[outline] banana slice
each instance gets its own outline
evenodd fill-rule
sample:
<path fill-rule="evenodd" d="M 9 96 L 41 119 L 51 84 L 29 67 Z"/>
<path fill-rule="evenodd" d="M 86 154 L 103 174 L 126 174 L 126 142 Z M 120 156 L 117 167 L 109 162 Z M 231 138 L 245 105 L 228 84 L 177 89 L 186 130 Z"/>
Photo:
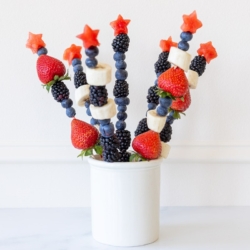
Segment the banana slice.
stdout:
<path fill-rule="evenodd" d="M 89 93 L 90 93 L 89 89 L 90 85 L 86 84 L 84 85 L 83 85 L 79 87 L 75 90 L 75 100 L 78 106 L 82 107 L 83 106 L 84 106 L 86 100 L 89 99 Z"/>
<path fill-rule="evenodd" d="M 182 69 L 186 72 L 188 71 L 191 60 L 191 55 L 188 53 L 175 47 L 171 47 L 169 54 L 168 61 L 174 65 Z"/>
<path fill-rule="evenodd" d="M 162 148 L 161 155 L 163 158 L 167 158 L 169 154 L 171 148 L 167 143 L 161 142 L 161 143 Z"/>
<path fill-rule="evenodd" d="M 100 63 L 94 68 L 86 68 L 86 76 L 88 84 L 96 86 L 104 86 L 111 82 L 111 66 L 107 65 L 109 64 Z"/>
<path fill-rule="evenodd" d="M 154 131 L 158 133 L 160 133 L 164 127 L 166 122 L 166 116 L 161 116 L 157 115 L 156 110 L 149 110 L 147 113 L 147 124 L 149 129 Z"/>
<path fill-rule="evenodd" d="M 199 76 L 197 72 L 189 69 L 187 73 L 187 77 L 189 85 L 190 88 L 192 89 L 196 89 L 198 82 L 198 78 Z"/>
<path fill-rule="evenodd" d="M 90 110 L 93 118 L 100 120 L 109 119 L 110 119 L 116 115 L 116 107 L 115 103 L 113 99 L 109 98 L 107 104 L 101 107 L 95 107 L 95 106 L 91 104 L 90 106 Z"/>

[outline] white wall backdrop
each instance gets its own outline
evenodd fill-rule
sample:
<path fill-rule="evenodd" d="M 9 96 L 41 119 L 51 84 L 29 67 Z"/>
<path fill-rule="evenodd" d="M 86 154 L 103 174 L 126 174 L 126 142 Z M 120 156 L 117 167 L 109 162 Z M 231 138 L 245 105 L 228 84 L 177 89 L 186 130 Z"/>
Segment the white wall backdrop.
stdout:
<path fill-rule="evenodd" d="M 199 87 L 192 91 L 192 104 L 185 117 L 173 124 L 172 149 L 168 160 L 164 161 L 162 169 L 162 205 L 250 205 L 250 112 L 249 95 L 250 91 L 249 76 L 250 54 L 249 49 L 250 33 L 247 28 L 250 22 L 250 4 L 248 0 L 236 1 L 230 0 L 226 2 L 193 0 L 187 1 L 183 0 L 127 1 L 114 0 L 98 1 L 76 0 L 72 1 L 60 0 L 21 0 L 5 1 L 0 10 L 0 67 L 1 71 L 0 92 L 1 119 L 0 126 L 0 207 L 11 207 L 90 206 L 89 189 L 89 168 L 86 162 L 75 158 L 78 153 L 70 144 L 70 122 L 60 105 L 41 87 L 35 69 L 37 56 L 25 47 L 29 32 L 42 33 L 50 55 L 62 59 L 63 51 L 72 44 L 83 45 L 75 36 L 81 33 L 85 24 L 89 24 L 93 29 L 100 29 L 99 38 L 101 45 L 98 60 L 110 64 L 114 68 L 112 44 L 113 31 L 109 24 L 121 14 L 132 22 L 128 25 L 131 42 L 126 57 L 131 104 L 128 108 L 127 128 L 134 132 L 139 120 L 144 117 L 147 109 L 146 97 L 148 88 L 153 85 L 155 79 L 154 66 L 160 52 L 159 41 L 167 38 L 171 35 L 174 41 L 179 41 L 180 28 L 183 14 L 190 14 L 193 10 L 197 11 L 198 17 L 203 23 L 203 27 L 198 30 L 190 44 L 190 53 L 194 56 L 200 44 L 211 40 L 216 48 L 219 56 L 207 66 L 206 72 L 199 80 Z M 78 118 L 88 121 L 89 117 L 85 113 L 85 108 L 80 108 L 75 106 Z M 72 96 L 74 96 L 73 82 L 67 82 Z M 109 96 L 112 96 L 113 83 L 108 86 Z"/>

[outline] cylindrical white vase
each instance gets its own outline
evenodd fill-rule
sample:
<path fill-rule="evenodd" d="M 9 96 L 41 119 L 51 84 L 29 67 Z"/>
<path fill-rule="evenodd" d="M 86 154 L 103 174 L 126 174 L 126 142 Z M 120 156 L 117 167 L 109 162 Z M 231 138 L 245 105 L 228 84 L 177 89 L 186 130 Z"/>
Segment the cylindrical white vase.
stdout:
<path fill-rule="evenodd" d="M 157 240 L 159 236 L 160 178 L 160 166 L 162 158 L 156 160 L 140 162 L 117 163 L 108 163 L 90 157 L 89 162 L 91 169 L 91 202 L 92 224 L 92 234 L 94 239 L 99 242 L 110 245 L 119 246 L 136 246 L 148 244 Z"/>

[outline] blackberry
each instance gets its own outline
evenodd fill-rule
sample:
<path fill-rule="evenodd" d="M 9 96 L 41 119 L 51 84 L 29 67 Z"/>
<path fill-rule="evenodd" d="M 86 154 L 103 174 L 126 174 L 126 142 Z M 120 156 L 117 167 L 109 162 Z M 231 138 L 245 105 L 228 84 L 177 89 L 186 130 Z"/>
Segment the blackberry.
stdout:
<path fill-rule="evenodd" d="M 121 153 L 120 151 L 120 156 L 118 162 L 129 162 L 129 159 L 131 154 L 129 152 L 123 151 Z"/>
<path fill-rule="evenodd" d="M 86 75 L 85 73 L 81 71 L 77 71 L 74 75 L 74 82 L 75 88 L 77 88 L 83 85 L 87 84 Z"/>
<path fill-rule="evenodd" d="M 170 124 L 167 122 L 166 122 L 164 127 L 160 133 L 160 135 L 161 141 L 165 142 L 169 142 L 171 139 L 172 132 L 172 128 Z"/>
<path fill-rule="evenodd" d="M 123 80 L 116 80 L 115 85 L 113 91 L 113 95 L 118 98 L 119 97 L 127 97 L 129 94 L 128 84 L 127 81 Z"/>
<path fill-rule="evenodd" d="M 90 103 L 96 106 L 100 107 L 105 105 L 106 103 L 107 105 L 108 95 L 107 90 L 105 86 L 90 86 L 90 93 L 89 97 L 90 99 Z"/>
<path fill-rule="evenodd" d="M 122 151 L 127 150 L 130 146 L 131 140 L 131 136 L 130 131 L 126 130 L 116 130 L 116 135 L 119 141 L 119 147 L 118 147 L 120 151 Z"/>
<path fill-rule="evenodd" d="M 200 77 L 204 72 L 206 67 L 206 61 L 205 57 L 198 55 L 200 56 L 195 56 L 195 58 L 191 61 L 190 68 L 192 70 L 197 72 Z"/>
<path fill-rule="evenodd" d="M 128 51 L 129 44 L 130 40 L 127 34 L 126 34 L 120 33 L 122 34 L 117 35 L 113 41 L 112 44 L 113 49 L 115 52 L 119 52 L 126 53 L 124 52 Z"/>
<path fill-rule="evenodd" d="M 69 98 L 69 91 L 66 85 L 62 82 L 57 82 L 52 85 L 52 94 L 54 98 L 57 102 L 62 102 L 64 100 Z"/>
<path fill-rule="evenodd" d="M 100 139 L 100 143 L 103 148 L 103 152 L 102 154 L 104 161 L 109 162 L 116 162 L 119 160 L 120 156 L 119 151 L 118 153 L 117 147 L 119 146 L 119 142 L 115 134 L 113 136 L 109 137 L 105 137 L 101 136 Z"/>
<path fill-rule="evenodd" d="M 169 52 L 162 52 L 159 56 L 158 61 L 154 64 L 155 70 L 156 75 L 157 73 L 161 73 L 167 70 L 171 67 L 171 64 L 167 61 L 168 59 Z"/>
<path fill-rule="evenodd" d="M 149 131 L 149 129 L 147 125 L 147 118 L 143 118 L 139 123 L 135 132 L 135 136 L 139 136 L 138 135 L 143 133 Z"/>
<path fill-rule="evenodd" d="M 153 103 L 157 105 L 159 104 L 159 96 L 156 94 L 157 86 L 152 86 L 148 89 L 147 102 L 149 103 Z"/>
<path fill-rule="evenodd" d="M 104 150 L 102 154 L 102 156 L 105 162 L 118 162 L 118 161 L 120 157 L 120 155 L 117 149 L 115 148 L 111 149 L 113 150 Z"/>

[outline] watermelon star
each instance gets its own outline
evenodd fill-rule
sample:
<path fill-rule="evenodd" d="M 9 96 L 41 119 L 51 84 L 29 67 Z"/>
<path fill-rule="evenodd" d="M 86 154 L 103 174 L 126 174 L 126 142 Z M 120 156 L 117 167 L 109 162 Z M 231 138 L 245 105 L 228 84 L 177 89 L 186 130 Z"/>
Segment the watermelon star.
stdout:
<path fill-rule="evenodd" d="M 197 51 L 197 52 L 200 56 L 204 56 L 205 58 L 207 63 L 208 63 L 213 59 L 217 57 L 217 53 L 215 48 L 213 46 L 211 41 L 208 42 L 203 44 L 200 44 L 200 48 Z"/>
<path fill-rule="evenodd" d="M 202 23 L 201 21 L 197 19 L 197 16 L 196 11 L 194 11 L 189 15 L 183 15 L 183 20 L 184 22 L 181 27 L 182 31 L 187 32 L 196 33 L 196 30 L 200 28 L 201 26 L 202 28 Z"/>
<path fill-rule="evenodd" d="M 160 42 L 160 46 L 163 52 L 169 52 L 171 47 L 174 46 L 172 47 L 177 47 L 177 43 L 176 43 L 172 41 L 172 37 L 171 36 L 167 39 L 169 40 L 161 40 Z"/>
<path fill-rule="evenodd" d="M 26 44 L 26 47 L 31 49 L 33 53 L 37 53 L 37 51 L 41 48 L 46 46 L 46 45 L 42 39 L 42 34 L 34 34 L 30 32 L 29 33 L 29 37 Z"/>
<path fill-rule="evenodd" d="M 85 49 L 87 49 L 92 46 L 99 46 L 100 44 L 97 38 L 99 31 L 100 30 L 93 30 L 87 25 L 85 25 L 83 33 L 76 36 L 78 38 L 82 40 L 83 41 L 83 45 Z"/>
<path fill-rule="evenodd" d="M 130 20 L 128 19 L 122 19 L 124 18 L 120 15 L 119 14 L 117 20 L 111 22 L 110 24 L 111 26 L 114 30 L 114 35 L 116 36 L 122 33 L 125 34 L 129 33 L 128 32 L 127 26 L 130 22 Z"/>
<path fill-rule="evenodd" d="M 64 51 L 63 58 L 64 60 L 68 60 L 69 65 L 71 65 L 73 59 L 77 58 L 80 59 L 82 58 L 81 51 L 82 46 L 81 48 L 81 46 L 77 46 L 74 44 L 71 45 L 71 46 Z"/>

